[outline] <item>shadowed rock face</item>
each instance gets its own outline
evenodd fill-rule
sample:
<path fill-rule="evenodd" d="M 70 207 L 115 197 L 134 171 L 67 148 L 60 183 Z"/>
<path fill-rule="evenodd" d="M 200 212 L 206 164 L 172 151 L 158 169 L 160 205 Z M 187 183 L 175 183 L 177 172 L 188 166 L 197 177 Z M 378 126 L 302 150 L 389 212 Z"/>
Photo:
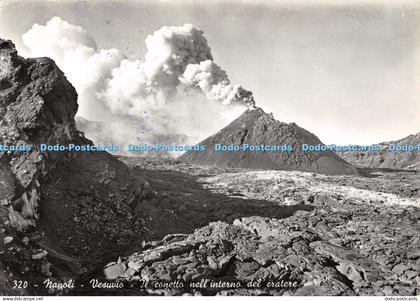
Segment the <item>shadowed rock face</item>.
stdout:
<path fill-rule="evenodd" d="M 133 217 L 130 205 L 141 197 L 142 185 L 131 176 L 128 167 L 106 152 L 41 152 L 38 147 L 40 143 L 52 144 L 67 144 L 72 143 L 82 145 L 93 144 L 77 130 L 74 118 L 78 108 L 76 91 L 53 61 L 47 58 L 26 59 L 19 56 L 12 42 L 0 39 L 0 145 L 25 145 L 31 148 L 25 151 L 0 152 L 0 218 L 5 224 L 0 225 L 10 235 L 20 235 L 24 233 L 29 236 L 36 230 L 43 234 L 34 240 L 52 253 L 67 253 L 77 259 L 90 254 L 100 247 L 105 253 L 108 248 L 121 246 L 139 236 L 142 228 Z M 6 265 L 11 259 L 5 258 Z M 22 270 L 25 265 L 20 263 Z M 21 241 L 15 238 L 16 243 Z"/>
<path fill-rule="evenodd" d="M 232 167 L 262 169 L 293 170 L 313 172 L 328 174 L 356 174 L 357 172 L 353 167 L 335 154 L 329 151 L 321 152 L 304 152 L 300 150 L 302 144 L 309 144 L 314 145 L 322 143 L 315 135 L 309 132 L 293 123 L 289 124 L 277 121 L 269 114 L 264 113 L 262 109 L 258 108 L 253 110 L 248 110 L 242 115 L 222 130 L 200 143 L 206 146 L 206 151 L 191 151 L 184 154 L 181 159 L 193 163 L 205 165 L 212 165 Z M 265 152 L 247 151 L 232 151 L 216 152 L 213 148 L 213 144 L 236 145 L 246 144 L 257 145 L 278 145 L 289 144 L 293 146 L 293 151 L 289 152 L 285 151 L 269 151 Z"/>
<path fill-rule="evenodd" d="M 18 56 L 13 44 L 9 41 L 0 40 L 0 140 L 2 145 L 26 145 L 34 148 L 30 151 L 8 152 L 0 152 L 0 158 L 6 173 L 9 172 L 15 180 L 13 184 L 10 184 L 8 190 L 14 192 L 7 200 L 2 202 L 2 206 L 8 206 L 12 224 L 16 228 L 22 230 L 32 225 L 37 218 L 37 209 L 39 198 L 41 181 L 49 169 L 53 168 L 54 164 L 64 158 L 62 154 L 51 154 L 48 161 L 46 154 L 42 154 L 34 147 L 40 143 L 60 143 L 79 142 L 83 141 L 77 132 L 73 118 L 77 110 L 77 95 L 75 90 L 52 60 L 46 58 L 34 59 L 25 59 Z"/>
<path fill-rule="evenodd" d="M 403 169 L 420 170 L 420 151 L 393 151 L 389 150 L 390 144 L 396 144 L 402 146 L 407 145 L 416 146 L 420 144 L 420 133 L 417 133 L 396 141 L 386 142 L 380 143 L 379 145 L 381 149 L 378 151 L 348 151 L 336 152 L 340 157 L 354 165 L 359 167 L 378 168 Z"/>

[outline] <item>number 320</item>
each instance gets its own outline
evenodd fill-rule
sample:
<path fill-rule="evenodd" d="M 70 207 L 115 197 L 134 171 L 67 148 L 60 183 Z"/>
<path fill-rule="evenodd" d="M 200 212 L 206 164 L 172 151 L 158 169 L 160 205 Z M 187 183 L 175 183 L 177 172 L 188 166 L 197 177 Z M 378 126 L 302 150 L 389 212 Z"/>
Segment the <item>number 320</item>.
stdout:
<path fill-rule="evenodd" d="M 28 282 L 26 281 L 20 281 L 14 280 L 13 283 L 13 288 L 16 289 L 16 288 L 18 289 L 27 288 L 28 286 Z"/>

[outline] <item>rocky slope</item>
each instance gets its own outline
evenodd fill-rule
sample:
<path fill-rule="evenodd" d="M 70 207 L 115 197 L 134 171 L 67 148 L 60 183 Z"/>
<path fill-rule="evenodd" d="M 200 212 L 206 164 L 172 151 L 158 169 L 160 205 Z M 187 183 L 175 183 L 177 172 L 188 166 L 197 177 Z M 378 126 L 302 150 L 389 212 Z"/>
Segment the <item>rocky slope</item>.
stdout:
<path fill-rule="evenodd" d="M 339 156 L 348 162 L 356 166 L 372 168 L 408 169 L 416 170 L 420 170 L 420 150 L 408 151 L 392 151 L 388 148 L 390 144 L 394 144 L 402 146 L 406 145 L 415 146 L 420 145 L 420 133 L 417 133 L 396 141 L 384 142 L 379 144 L 381 150 L 377 151 L 344 151 L 336 152 Z"/>
<path fill-rule="evenodd" d="M 178 229 L 167 228 L 168 236 L 152 241 L 144 249 L 115 261 L 104 268 L 105 276 L 112 282 L 116 280 L 123 284 L 119 294 L 185 295 L 398 295 L 418 295 L 420 282 L 420 239 L 417 222 L 420 216 L 420 202 L 417 184 L 419 175 L 415 173 L 372 173 L 369 178 L 349 176 L 328 176 L 292 171 L 246 171 L 238 169 L 225 169 L 193 166 L 179 161 L 160 161 L 148 159 L 140 159 L 137 168 L 151 175 L 158 172 L 173 173 L 173 177 L 149 177 L 159 193 L 163 192 L 162 180 L 169 187 L 185 174 L 197 174 L 195 178 L 188 179 L 188 185 L 174 185 L 168 198 L 181 194 L 179 200 L 187 199 L 185 203 L 173 200 L 169 201 L 171 214 L 188 223 L 194 216 L 187 218 L 189 210 L 200 218 L 202 213 L 208 216 L 217 211 L 213 219 L 202 221 L 206 226 L 180 234 Z M 201 184 L 207 195 L 198 194 L 197 184 Z M 135 158 L 123 160 L 135 166 Z M 194 288 L 190 283 L 202 283 Z M 310 207 L 297 207 L 300 203 Z M 244 212 L 245 208 L 250 208 L 252 212 Z M 283 214 L 292 207 L 290 214 Z M 191 203 L 192 208 L 184 207 Z"/>
<path fill-rule="evenodd" d="M 313 151 L 301 151 L 301 144 L 317 145 L 322 143 L 315 135 L 309 132 L 293 123 L 288 124 L 275 120 L 270 114 L 266 114 L 262 109 L 257 108 L 252 110 L 248 110 L 230 124 L 214 135 L 208 138 L 199 144 L 207 147 L 205 151 L 191 151 L 182 155 L 180 159 L 191 163 L 209 165 L 246 168 L 309 171 L 327 174 L 357 174 L 356 169 L 336 155 L 336 154 L 330 151 L 319 152 Z M 293 151 L 214 151 L 214 144 L 235 145 L 241 145 L 245 144 L 256 145 L 292 145 Z"/>
<path fill-rule="evenodd" d="M 144 195 L 143 184 L 131 176 L 127 167 L 112 156 L 105 152 L 46 152 L 39 149 L 39 144 L 69 144 L 88 145 L 93 144 L 76 129 L 74 118 L 78 108 L 76 91 L 52 60 L 45 58 L 25 59 L 19 56 L 12 42 L 0 39 L 0 145 L 27 147 L 25 150 L 0 151 L 0 237 L 1 241 L 0 258 L 10 280 L 20 277 L 34 279 L 53 273 L 54 276 L 81 273 L 88 264 L 89 258 L 98 258 L 98 254 L 104 256 L 116 248 L 124 246 L 135 238 L 140 240 L 142 233 L 140 222 L 134 218 L 131 207 Z M 6 279 L 6 288 L 10 284 Z"/>

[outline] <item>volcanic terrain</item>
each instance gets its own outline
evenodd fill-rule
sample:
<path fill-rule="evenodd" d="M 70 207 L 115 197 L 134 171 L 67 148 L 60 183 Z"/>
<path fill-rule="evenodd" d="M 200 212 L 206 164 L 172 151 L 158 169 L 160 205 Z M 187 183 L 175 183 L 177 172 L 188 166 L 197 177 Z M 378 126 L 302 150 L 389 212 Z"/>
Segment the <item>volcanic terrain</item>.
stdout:
<path fill-rule="evenodd" d="M 328 151 L 321 152 L 317 151 L 301 151 L 301 144 L 316 145 L 323 145 L 321 141 L 313 134 L 293 123 L 289 124 L 275 120 L 272 115 L 265 113 L 261 108 L 254 108 L 246 111 L 238 118 L 214 135 L 206 139 L 199 144 L 206 147 L 206 151 L 190 151 L 182 155 L 180 159 L 192 163 L 203 165 L 210 165 L 226 167 L 232 167 L 262 169 L 287 170 L 294 170 L 323 173 L 324 174 L 357 174 L 356 169 L 332 152 Z M 214 144 L 229 145 L 264 145 L 268 146 L 275 145 L 289 145 L 294 149 L 290 151 L 215 151 Z"/>
<path fill-rule="evenodd" d="M 105 268 L 105 274 L 112 279 L 116 277 L 125 283 L 125 294 L 134 294 L 140 291 L 146 294 L 181 295 L 409 295 L 418 294 L 420 254 L 420 238 L 418 221 L 420 217 L 420 176 L 417 172 L 361 171 L 364 176 L 332 176 L 296 171 L 268 171 L 196 166 L 178 160 L 160 159 L 120 158 L 132 168 L 135 174 L 147 177 L 157 194 L 155 200 L 142 202 L 137 208 L 139 212 L 148 212 L 147 221 L 156 232 L 151 235 L 144 249 L 115 261 Z M 209 278 L 214 284 L 220 281 L 240 283 L 239 287 L 227 289 L 203 288 L 184 288 L 144 289 L 139 286 L 139 279 L 146 279 L 151 283 L 181 281 L 187 283 Z M 299 283 L 297 288 L 269 288 L 269 282 L 282 281 Z M 248 283 L 261 281 L 261 286 L 251 289 L 247 288 Z"/>
<path fill-rule="evenodd" d="M 78 108 L 76 91 L 52 60 L 47 58 L 25 59 L 19 56 L 10 41 L 0 40 L 0 141 L 2 145 L 27 145 L 29 150 L 0 152 L 0 279 L 4 285 L 0 289 L 1 295 L 418 295 L 420 280 L 420 237 L 419 232 L 420 180 L 418 171 L 400 171 L 356 169 L 333 153 L 290 152 L 263 156 L 255 154 L 186 153 L 181 160 L 160 158 L 116 157 L 104 152 L 43 152 L 38 147 L 39 143 L 60 144 L 92 144 L 76 127 L 74 117 Z M 205 143 L 242 144 L 315 144 L 322 143 L 314 135 L 293 124 L 285 124 L 275 120 L 260 109 L 249 110 Z M 76 283 L 73 289 L 48 289 L 42 284 L 48 279 L 61 283 L 72 280 Z M 123 286 L 117 289 L 92 288 L 89 284 L 93 279 Z M 194 288 L 191 283 L 202 281 L 217 283 L 234 283 L 235 287 L 206 286 Z M 13 288 L 14 281 L 28 281 L 28 287 Z M 140 286 L 145 281 L 152 285 L 160 280 L 162 287 Z M 180 282 L 183 286 L 169 286 L 174 281 Z"/>

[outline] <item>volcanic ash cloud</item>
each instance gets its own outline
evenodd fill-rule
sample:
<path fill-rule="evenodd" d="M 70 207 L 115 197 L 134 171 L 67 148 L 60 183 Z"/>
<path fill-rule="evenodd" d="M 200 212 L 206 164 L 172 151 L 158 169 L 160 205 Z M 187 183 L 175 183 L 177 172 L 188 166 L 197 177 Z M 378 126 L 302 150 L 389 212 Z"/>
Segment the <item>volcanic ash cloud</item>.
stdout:
<path fill-rule="evenodd" d="M 147 51 L 143 60 L 129 60 L 119 49 L 98 49 L 94 40 L 83 28 L 69 23 L 58 17 L 54 17 L 44 25 L 36 24 L 21 37 L 29 52 L 28 57 L 51 56 L 75 87 L 79 95 L 79 107 L 78 116 L 95 122 L 98 126 L 85 127 L 87 136 L 97 143 L 162 143 L 162 139 L 167 143 L 195 143 L 212 134 L 241 114 L 247 108 L 255 105 L 252 93 L 237 85 L 233 85 L 225 71 L 215 63 L 203 31 L 190 24 L 182 26 L 165 26 L 148 36 L 145 41 Z"/>

